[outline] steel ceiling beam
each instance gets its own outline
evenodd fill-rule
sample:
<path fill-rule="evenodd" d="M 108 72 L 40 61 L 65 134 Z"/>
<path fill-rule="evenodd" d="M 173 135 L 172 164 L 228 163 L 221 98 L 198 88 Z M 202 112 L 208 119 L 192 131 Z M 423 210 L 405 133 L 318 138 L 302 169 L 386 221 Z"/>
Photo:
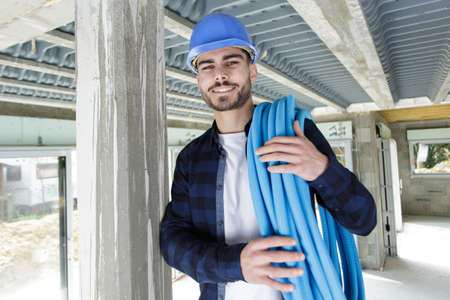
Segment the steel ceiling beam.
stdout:
<path fill-rule="evenodd" d="M 189 95 L 184 94 L 182 93 L 166 91 L 166 97 L 174 98 L 184 100 L 190 101 L 198 103 L 204 103 L 204 100 L 201 98 Z"/>
<path fill-rule="evenodd" d="M 214 120 L 209 120 L 201 118 L 192 117 L 180 116 L 181 115 L 168 114 L 167 117 L 168 120 L 173 120 L 186 121 L 205 124 L 211 125 L 213 121 Z"/>
<path fill-rule="evenodd" d="M 23 69 L 30 70 L 53 75 L 66 77 L 71 78 L 76 78 L 75 70 L 67 68 L 58 67 L 50 64 L 38 62 L 31 60 L 18 58 L 2 54 L 0 54 L 0 65 L 4 65 Z"/>
<path fill-rule="evenodd" d="M 27 96 L 0 93 L 0 102 L 16 103 L 17 104 L 34 105 L 67 109 L 76 110 L 76 103 L 73 101 L 67 101 L 55 100 L 43 98 Z M 193 116 L 184 116 L 168 113 L 167 114 L 167 118 L 170 120 L 176 120 L 187 121 L 205 124 L 211 124 L 212 120 L 206 119 L 214 114 L 206 112 L 202 113 L 196 110 L 179 107 L 172 105 L 167 105 L 167 109 L 192 114 L 205 115 L 205 118 L 201 118 Z"/>
<path fill-rule="evenodd" d="M 166 76 L 168 76 L 177 79 L 187 82 L 197 85 L 197 80 L 195 76 L 192 73 L 184 71 L 185 70 L 180 70 L 176 68 L 166 66 Z"/>
<path fill-rule="evenodd" d="M 379 57 L 364 17 L 363 12 L 358 0 L 351 0 L 337 1 L 327 0 L 323 1 L 313 0 L 287 0 L 290 4 L 349 72 L 360 86 L 371 98 L 379 108 L 388 108 L 393 107 L 394 103 Z"/>
<path fill-rule="evenodd" d="M 54 30 L 47 32 L 44 34 L 37 37 L 37 39 L 43 40 L 56 45 L 62 46 L 67 48 L 74 49 L 75 47 L 75 39 L 74 35 L 64 32 L 57 30 Z"/>
<path fill-rule="evenodd" d="M 64 94 L 71 95 L 75 95 L 76 93 L 75 89 L 73 89 L 65 87 L 55 86 L 31 82 L 5 78 L 0 78 L 0 85 L 10 86 L 27 89 L 47 92 Z"/>
<path fill-rule="evenodd" d="M 0 93 L 0 102 L 6 102 L 22 104 L 31 105 L 36 105 L 50 107 L 62 108 L 75 110 L 77 104 L 73 101 L 68 101 L 54 100 L 46 98 L 33 97 L 27 96 L 8 94 L 4 94 Z"/>
<path fill-rule="evenodd" d="M 170 104 L 166 104 L 166 108 L 175 111 L 182 112 L 192 114 L 196 114 L 203 117 L 208 118 L 213 117 L 213 113 L 211 112 L 189 108 L 182 107 L 175 105 Z"/>

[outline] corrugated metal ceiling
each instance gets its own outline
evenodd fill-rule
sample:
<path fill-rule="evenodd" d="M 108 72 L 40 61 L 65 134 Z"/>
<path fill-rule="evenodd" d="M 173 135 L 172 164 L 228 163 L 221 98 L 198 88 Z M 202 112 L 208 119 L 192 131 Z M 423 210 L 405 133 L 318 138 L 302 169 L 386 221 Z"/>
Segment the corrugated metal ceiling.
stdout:
<path fill-rule="evenodd" d="M 237 17 L 243 22 L 262 53 L 261 62 L 303 87 L 328 100 L 344 108 L 352 104 L 373 102 L 345 67 L 291 6 L 288 2 L 280 0 L 198 1 L 165 0 L 164 4 L 166 8 L 194 24 L 206 14 L 218 11 L 231 14 Z M 384 71 L 387 76 L 389 88 L 395 100 L 421 96 L 434 97 L 448 75 L 450 64 L 450 0 L 359 0 Z M 65 76 L 46 73 L 45 68 L 40 71 L 30 70 L 25 67 L 16 67 L 5 63 L 0 65 L 0 93 L 30 96 L 68 101 L 75 101 L 75 76 Z M 38 39 L 16 45 L 0 51 L 2 55 L 52 65 L 65 70 L 75 68 L 75 50 Z M 204 104 L 192 97 L 201 99 L 201 95 L 194 81 L 172 75 L 166 77 L 167 99 L 169 113 L 182 116 L 211 119 L 211 110 Z M 253 86 L 254 94 L 266 99 L 276 99 L 291 93 L 295 95 L 300 105 L 305 108 L 310 109 L 324 105 L 315 99 L 302 93 L 292 85 L 287 86 L 265 74 L 259 74 L 258 80 Z M 189 72 L 185 60 L 188 49 L 188 40 L 166 28 L 165 33 L 165 50 L 167 66 L 175 70 Z M 74 24 L 72 23 L 57 29 L 74 36 Z M 176 95 L 185 95 L 190 97 L 180 97 Z M 184 112 L 176 108 L 185 108 Z M 58 87 L 53 90 L 47 87 Z"/>
<path fill-rule="evenodd" d="M 450 63 L 450 0 L 441 0 L 360 0 L 361 5 L 378 52 L 384 70 L 388 77 L 389 86 L 394 100 L 423 96 L 434 98 L 449 71 Z"/>

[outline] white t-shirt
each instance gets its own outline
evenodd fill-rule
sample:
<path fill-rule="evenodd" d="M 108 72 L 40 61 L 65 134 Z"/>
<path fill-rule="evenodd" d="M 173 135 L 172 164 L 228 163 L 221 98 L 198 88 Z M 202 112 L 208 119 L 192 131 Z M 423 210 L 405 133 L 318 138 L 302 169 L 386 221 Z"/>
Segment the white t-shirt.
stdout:
<path fill-rule="evenodd" d="M 246 142 L 247 138 L 244 132 L 229 134 L 219 134 L 219 140 L 226 153 L 226 162 L 224 178 L 224 224 L 225 240 L 228 245 L 239 243 L 247 242 L 260 237 L 257 221 L 254 209 L 249 186 L 248 171 L 246 156 Z M 225 300 L 283 300 L 282 293 L 265 285 L 250 284 L 243 281 L 239 281 L 226 284 L 225 296 Z"/>

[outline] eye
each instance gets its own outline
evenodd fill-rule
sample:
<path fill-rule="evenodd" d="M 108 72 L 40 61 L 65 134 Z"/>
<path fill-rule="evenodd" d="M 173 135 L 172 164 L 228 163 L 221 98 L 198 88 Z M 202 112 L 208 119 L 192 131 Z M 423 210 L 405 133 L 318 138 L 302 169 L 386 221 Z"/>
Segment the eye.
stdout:
<path fill-rule="evenodd" d="M 240 63 L 237 61 L 229 61 L 225 64 L 228 66 L 234 65 Z"/>
<path fill-rule="evenodd" d="M 200 69 L 200 71 L 204 71 L 213 69 L 213 65 L 207 65 L 205 66 Z"/>

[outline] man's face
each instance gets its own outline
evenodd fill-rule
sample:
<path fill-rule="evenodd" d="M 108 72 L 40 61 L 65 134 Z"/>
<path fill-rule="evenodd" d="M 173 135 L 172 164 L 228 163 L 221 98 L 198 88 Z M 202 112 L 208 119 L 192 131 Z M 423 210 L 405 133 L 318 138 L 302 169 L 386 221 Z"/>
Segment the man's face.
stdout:
<path fill-rule="evenodd" d="M 220 111 L 226 111 L 240 108 L 250 100 L 251 92 L 251 84 L 256 81 L 257 72 L 255 64 L 250 64 L 246 55 L 242 49 L 234 47 L 227 47 L 206 52 L 198 56 L 197 63 L 198 74 L 197 77 L 198 85 L 205 101 L 213 110 Z"/>

